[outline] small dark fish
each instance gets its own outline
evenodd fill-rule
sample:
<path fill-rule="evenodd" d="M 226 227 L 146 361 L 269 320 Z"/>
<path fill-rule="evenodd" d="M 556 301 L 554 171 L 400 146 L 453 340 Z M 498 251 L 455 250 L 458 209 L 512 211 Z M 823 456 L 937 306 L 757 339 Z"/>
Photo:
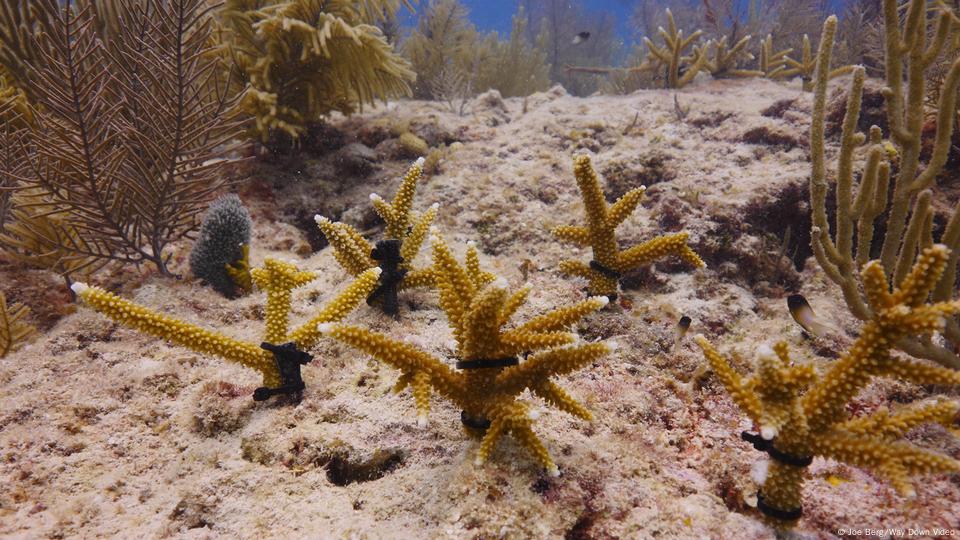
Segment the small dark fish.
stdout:
<path fill-rule="evenodd" d="M 576 35 L 572 41 L 572 45 L 576 45 L 586 41 L 590 38 L 591 34 L 590 32 L 581 32 Z"/>
<path fill-rule="evenodd" d="M 833 330 L 830 326 L 818 319 L 804 296 L 799 294 L 794 294 L 787 297 L 787 302 L 789 311 L 794 320 L 806 331 L 814 336 L 821 337 Z"/>
<path fill-rule="evenodd" d="M 676 328 L 675 333 L 675 337 L 674 348 L 678 347 L 680 342 L 689 330 L 692 321 L 690 317 L 683 315 L 680 319 Z"/>

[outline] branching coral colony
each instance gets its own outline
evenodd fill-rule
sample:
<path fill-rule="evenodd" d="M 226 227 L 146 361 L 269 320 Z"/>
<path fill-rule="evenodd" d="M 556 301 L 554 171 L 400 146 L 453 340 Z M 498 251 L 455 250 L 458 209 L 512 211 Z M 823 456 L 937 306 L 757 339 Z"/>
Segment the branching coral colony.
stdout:
<path fill-rule="evenodd" d="M 860 274 L 873 315 L 854 344 L 820 376 L 812 365 L 794 365 L 789 358 L 785 341 L 758 349 L 758 364 L 753 377 L 742 378 L 702 335 L 695 339 L 734 402 L 760 427 L 759 435 L 744 432 L 743 438 L 771 457 L 757 499 L 758 509 L 777 526 L 790 525 L 802 516 L 801 496 L 806 470 L 817 455 L 868 469 L 892 484 L 904 496 L 914 495 L 910 476 L 960 471 L 960 461 L 919 447 L 901 439 L 909 430 L 923 423 L 934 422 L 949 425 L 960 407 L 957 403 L 943 400 L 913 405 L 891 413 L 885 407 L 868 416 L 849 418 L 845 404 L 875 377 L 891 377 L 920 384 L 960 384 L 960 372 L 892 355 L 892 346 L 906 336 L 929 335 L 944 329 L 944 318 L 960 312 L 960 301 L 926 303 L 951 258 L 950 250 L 939 243 L 924 250 L 910 272 L 891 293 L 887 276 L 879 261 L 870 261 Z"/>
<path fill-rule="evenodd" d="M 145 333 L 165 339 L 204 354 L 214 355 L 259 371 L 263 377 L 263 385 L 254 392 L 254 400 L 264 400 L 274 395 L 287 394 L 297 397 L 304 388 L 299 368 L 313 359 L 305 351 L 314 346 L 320 335 L 316 328 L 319 323 L 342 320 L 376 285 L 380 270 L 375 268 L 365 271 L 333 299 L 315 317 L 288 333 L 288 318 L 291 305 L 291 292 L 316 278 L 316 273 L 300 270 L 291 263 L 267 258 L 263 267 L 251 271 L 253 283 L 268 295 L 265 310 L 266 331 L 263 343 L 257 344 L 239 340 L 163 315 L 124 299 L 97 287 L 91 287 L 79 282 L 73 285 L 74 292 L 91 307 L 119 323 Z"/>
<path fill-rule="evenodd" d="M 792 365 L 784 342 L 760 349 L 755 375 L 744 380 L 702 335 L 695 339 L 737 405 L 760 427 L 760 434 L 744 433 L 743 438 L 772 457 L 757 497 L 758 510 L 777 525 L 790 526 L 802 516 L 801 494 L 805 473 L 814 456 L 822 456 L 869 469 L 892 484 L 903 496 L 915 494 L 909 478 L 916 475 L 960 471 L 960 462 L 910 444 L 902 439 L 912 427 L 931 422 L 949 425 L 960 408 L 957 403 L 941 400 L 907 407 L 891 414 L 885 407 L 870 416 L 850 418 L 844 407 L 874 377 L 886 376 L 914 383 L 960 385 L 955 354 L 930 338 L 940 333 L 953 341 L 960 301 L 953 301 L 960 227 L 956 210 L 943 235 L 944 244 L 933 244 L 930 186 L 944 163 L 960 79 L 960 59 L 955 60 L 945 82 L 940 102 L 942 123 L 937 126 L 936 145 L 928 167 L 919 173 L 919 153 L 924 71 L 950 34 L 951 18 L 941 12 L 932 44 L 926 45 L 926 1 L 914 0 L 907 5 L 902 34 L 897 0 L 884 0 L 887 47 L 887 108 L 892 140 L 900 160 L 881 258 L 870 262 L 874 220 L 886 210 L 891 167 L 879 127 L 871 128 L 865 168 L 857 195 L 853 197 L 853 151 L 868 138 L 856 133 L 864 76 L 863 68 L 853 68 L 853 82 L 844 120 L 837 174 L 837 219 L 835 233 L 831 238 L 825 207 L 826 185 L 824 141 L 824 113 L 836 19 L 830 16 L 825 23 L 815 71 L 814 110 L 811 131 L 812 157 L 811 196 L 813 215 L 812 243 L 815 256 L 828 277 L 840 286 L 850 311 L 865 323 L 858 338 L 845 354 L 819 376 L 811 365 Z M 892 354 L 895 349 L 945 365 L 938 366 Z M 903 100 L 903 63 L 907 63 L 909 96 Z M 857 234 L 856 256 L 853 251 L 854 220 Z M 910 202 L 914 209 L 907 225 Z"/>
<path fill-rule="evenodd" d="M 336 260 L 351 274 L 355 276 L 371 268 L 378 267 L 382 270 L 378 286 L 367 300 L 370 305 L 377 303 L 386 314 L 395 315 L 399 312 L 397 290 L 433 286 L 435 282 L 434 272 L 431 268 L 419 269 L 411 266 L 437 214 L 438 205 L 434 204 L 422 216 L 412 213 L 413 200 L 417 185 L 423 174 L 424 158 L 419 158 L 408 170 L 393 201 L 388 203 L 376 194 L 371 194 L 370 198 L 375 210 L 386 223 L 385 239 L 372 246 L 355 228 L 340 222 L 333 222 L 322 216 L 315 216 L 316 222 L 333 248 Z"/>
<path fill-rule="evenodd" d="M 875 220 L 886 213 L 886 232 L 880 252 L 880 261 L 890 273 L 892 283 L 900 282 L 912 266 L 919 248 L 933 245 L 932 188 L 947 159 L 960 85 L 960 57 L 954 59 L 941 87 L 932 155 L 924 168 L 921 163 L 922 135 L 924 120 L 925 72 L 935 60 L 957 24 L 945 10 L 938 14 L 932 42 L 927 44 L 927 2 L 915 0 L 907 5 L 902 26 L 896 0 L 884 0 L 886 74 L 885 105 L 890 133 L 890 140 L 884 142 L 880 128 L 873 126 L 868 137 L 856 132 L 864 80 L 864 68 L 855 68 L 843 125 L 836 177 L 836 221 L 832 236 L 826 208 L 827 183 L 824 135 L 827 82 L 837 21 L 833 16 L 825 22 L 817 63 L 811 136 L 812 173 L 810 186 L 812 215 L 812 247 L 817 260 L 827 276 L 840 287 L 850 312 L 862 321 L 871 320 L 874 315 L 857 279 L 857 272 L 872 255 Z M 936 301 L 950 301 L 955 291 L 957 258 L 960 251 L 960 210 L 955 208 L 939 240 L 951 250 L 950 261 L 931 297 Z M 955 369 L 960 369 L 960 357 L 954 351 L 931 340 L 905 336 L 895 346 L 913 356 L 932 360 Z M 855 195 L 853 162 L 856 148 L 868 141 L 865 166 Z M 952 343 L 960 342 L 960 324 L 951 316 L 942 335 Z M 891 196 L 888 194 L 892 170 L 896 170 Z"/>
<path fill-rule="evenodd" d="M 612 299 L 616 297 L 619 279 L 623 273 L 673 254 L 697 268 L 704 266 L 704 262 L 687 244 L 688 233 L 661 236 L 624 250 L 619 249 L 615 233 L 616 227 L 629 217 L 637 207 L 643 196 L 645 188 L 641 187 L 626 193 L 613 204 L 608 206 L 599 183 L 599 179 L 587 156 L 577 156 L 574 161 L 574 172 L 584 203 L 587 221 L 587 226 L 563 226 L 555 228 L 553 232 L 559 239 L 584 247 L 591 247 L 594 259 L 588 264 L 573 260 L 562 261 L 560 267 L 564 273 L 589 279 L 588 292 L 592 295 L 605 295 Z"/>
<path fill-rule="evenodd" d="M 606 305 L 606 297 L 593 297 L 573 305 L 543 314 L 511 329 L 503 328 L 525 301 L 530 290 L 528 286 L 510 294 L 506 288 L 506 283 L 481 270 L 475 249 L 468 248 L 466 266 L 461 265 L 441 238 L 433 236 L 432 248 L 441 308 L 446 314 L 457 344 L 456 372 L 441 360 L 408 344 L 359 327 L 336 324 L 320 324 L 321 332 L 356 348 L 401 371 L 402 375 L 396 386 L 398 391 L 410 385 L 414 396 L 420 424 L 425 425 L 431 389 L 462 408 L 461 420 L 468 434 L 482 438 L 475 462 L 480 465 L 488 459 L 500 437 L 509 433 L 536 456 L 551 475 L 559 474 L 558 468 L 531 427 L 535 416 L 526 403 L 516 398 L 526 389 L 560 409 L 588 421 L 592 415 L 550 378 L 578 370 L 611 351 L 613 347 L 604 343 L 576 343 L 577 336 L 565 330 L 586 315 Z"/>

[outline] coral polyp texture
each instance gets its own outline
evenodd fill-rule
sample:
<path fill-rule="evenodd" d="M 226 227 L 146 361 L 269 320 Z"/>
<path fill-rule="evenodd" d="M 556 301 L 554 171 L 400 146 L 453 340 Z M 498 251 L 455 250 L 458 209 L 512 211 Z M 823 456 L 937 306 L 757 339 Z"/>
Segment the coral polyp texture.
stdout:
<path fill-rule="evenodd" d="M 532 428 L 534 417 L 529 404 L 517 398 L 526 390 L 558 408 L 580 418 L 591 420 L 591 414 L 550 378 L 578 370 L 610 352 L 613 347 L 605 343 L 578 343 L 577 336 L 568 331 L 569 327 L 588 314 L 605 306 L 608 301 L 605 297 L 593 297 L 570 306 L 553 310 L 510 328 L 505 328 L 518 309 L 525 303 L 530 287 L 509 292 L 506 283 L 481 270 L 474 249 L 470 248 L 465 266 L 461 265 L 441 238 L 433 237 L 432 247 L 441 307 L 446 314 L 457 344 L 455 370 L 443 361 L 408 344 L 360 327 L 335 324 L 319 325 L 323 333 L 356 348 L 401 371 L 402 375 L 396 387 L 398 391 L 410 385 L 414 397 L 420 425 L 425 424 L 431 392 L 435 391 L 462 409 L 461 419 L 466 432 L 481 439 L 475 462 L 481 465 L 491 456 L 499 439 L 509 433 L 533 454 L 551 475 L 558 475 L 558 467 Z"/>
<path fill-rule="evenodd" d="M 239 340 L 154 311 L 99 288 L 80 283 L 73 284 L 73 290 L 88 306 L 123 325 L 186 347 L 199 353 L 213 355 L 258 371 L 263 376 L 263 386 L 254 393 L 254 399 L 261 400 L 276 394 L 296 394 L 303 390 L 299 366 L 311 360 L 306 351 L 315 345 L 319 337 L 316 326 L 321 323 L 340 320 L 352 311 L 375 286 L 380 272 L 374 268 L 362 273 L 312 318 L 292 331 L 288 331 L 288 321 L 293 290 L 315 279 L 316 273 L 299 270 L 293 263 L 267 258 L 263 267 L 252 270 L 252 282 L 266 294 L 264 341 L 260 344 Z"/>
<path fill-rule="evenodd" d="M 777 525 L 791 525 L 802 516 L 802 486 L 813 458 L 819 456 L 867 469 L 891 484 L 902 496 L 916 495 L 912 477 L 925 474 L 960 472 L 960 461 L 902 440 L 908 431 L 921 424 L 934 422 L 949 426 L 960 407 L 958 402 L 943 400 L 914 404 L 891 413 L 884 407 L 869 415 L 851 417 L 846 406 L 874 377 L 886 377 L 918 384 L 960 385 L 960 372 L 892 354 L 893 345 L 906 336 L 927 336 L 944 330 L 945 318 L 960 312 L 960 301 L 928 303 L 927 298 L 943 274 L 950 257 L 950 249 L 938 244 L 924 250 L 908 275 L 891 292 L 886 273 L 879 261 L 870 261 L 860 273 L 874 315 L 863 327 L 860 337 L 820 375 L 810 364 L 795 364 L 790 359 L 785 341 L 758 349 L 758 364 L 752 377 L 742 378 L 703 336 L 695 337 L 710 365 L 739 408 L 759 427 L 759 434 L 745 433 L 741 436 L 771 458 L 757 498 L 759 510 Z"/>
<path fill-rule="evenodd" d="M 372 246 L 353 226 L 339 222 L 333 222 L 322 216 L 315 216 L 316 223 L 334 250 L 334 257 L 346 271 L 355 276 L 371 268 L 378 267 L 382 269 L 379 286 L 368 300 L 369 304 L 378 303 L 387 314 L 396 315 L 399 309 L 396 296 L 397 290 L 434 286 L 435 276 L 432 268 L 417 268 L 412 265 L 436 216 L 439 206 L 435 204 L 422 214 L 416 214 L 412 210 L 417 185 L 423 174 L 424 158 L 419 158 L 407 171 L 393 200 L 388 202 L 376 194 L 371 194 L 370 199 L 376 212 L 386 223 L 385 239 Z"/>
<path fill-rule="evenodd" d="M 607 204 L 597 175 L 592 166 L 589 157 L 582 155 L 574 159 L 574 174 L 581 193 L 585 209 L 587 222 L 586 226 L 562 226 L 554 228 L 552 233 L 561 240 L 592 249 L 593 257 L 589 264 L 574 260 L 561 261 L 560 268 L 564 273 L 589 279 L 588 291 L 592 295 L 605 295 L 612 298 L 616 296 L 620 277 L 624 273 L 668 256 L 676 256 L 694 267 L 701 267 L 705 264 L 687 244 L 688 236 L 686 232 L 658 237 L 624 250 L 619 249 L 615 229 L 632 214 L 642 199 L 646 188 L 642 187 L 629 191 L 611 205 Z"/>

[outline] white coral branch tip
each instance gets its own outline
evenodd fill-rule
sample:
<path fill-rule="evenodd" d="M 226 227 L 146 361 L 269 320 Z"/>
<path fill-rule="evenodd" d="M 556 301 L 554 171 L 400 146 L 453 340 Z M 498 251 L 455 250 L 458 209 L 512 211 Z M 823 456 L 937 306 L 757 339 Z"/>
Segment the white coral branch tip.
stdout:
<path fill-rule="evenodd" d="M 380 276 L 382 274 L 383 270 L 383 269 L 379 267 L 376 267 L 372 269 L 374 273 L 376 276 Z"/>
<path fill-rule="evenodd" d="M 320 223 L 329 223 L 330 221 L 328 218 L 317 213 L 314 217 L 315 222 Z"/>
<path fill-rule="evenodd" d="M 418 414 L 417 419 L 417 427 L 420 428 L 424 428 L 428 427 L 428 419 L 426 414 Z"/>
<path fill-rule="evenodd" d="M 369 195 L 369 199 L 372 201 L 382 200 L 381 196 L 380 196 L 376 193 L 372 193 Z"/>
<path fill-rule="evenodd" d="M 772 440 L 777 434 L 777 430 L 775 427 L 767 425 L 768 426 L 761 426 L 760 432 L 761 436 L 764 440 Z"/>
<path fill-rule="evenodd" d="M 333 327 L 335 326 L 334 323 L 325 322 L 317 324 L 317 331 L 321 334 L 326 334 L 332 331 Z"/>
<path fill-rule="evenodd" d="M 552 465 L 547 471 L 548 475 L 555 478 L 560 476 L 560 472 L 559 468 L 555 465 Z"/>
<path fill-rule="evenodd" d="M 608 305 L 610 301 L 609 297 L 605 296 L 593 296 L 588 299 L 590 300 L 599 302 L 602 306 L 600 307 Z"/>
<path fill-rule="evenodd" d="M 71 285 L 71 289 L 75 294 L 79 295 L 89 289 L 88 285 L 82 282 L 76 282 Z"/>
<path fill-rule="evenodd" d="M 434 202 L 436 203 L 431 204 L 430 209 L 435 210 L 436 210 L 439 208 L 440 204 L 438 202 Z"/>
<path fill-rule="evenodd" d="M 425 162 L 425 157 L 421 156 L 414 162 L 414 166 L 421 167 L 421 168 L 424 166 Z"/>
<path fill-rule="evenodd" d="M 619 342 L 613 340 L 609 340 L 605 342 L 605 343 L 610 353 L 612 353 L 618 350 L 620 346 Z"/>

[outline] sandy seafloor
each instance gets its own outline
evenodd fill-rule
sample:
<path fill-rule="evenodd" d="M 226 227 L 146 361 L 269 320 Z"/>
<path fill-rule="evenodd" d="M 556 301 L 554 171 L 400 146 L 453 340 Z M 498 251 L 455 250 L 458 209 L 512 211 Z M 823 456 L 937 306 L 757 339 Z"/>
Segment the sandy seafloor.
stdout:
<path fill-rule="evenodd" d="M 484 467 L 472 465 L 477 444 L 461 432 L 458 409 L 435 398 L 428 428 L 417 429 L 410 392 L 390 393 L 398 373 L 341 344 L 322 339 L 304 373 L 308 389 L 298 406 L 251 402 L 250 393 L 260 383 L 258 373 L 117 326 L 86 307 L 60 320 L 37 341 L 0 362 L 0 536 L 16 538 L 772 538 L 751 505 L 756 489 L 749 470 L 763 456 L 738 438 L 750 426 L 710 372 L 689 337 L 674 349 L 674 325 L 683 313 L 694 319 L 691 333 L 703 333 L 745 371 L 758 344 L 786 339 L 796 358 L 825 365 L 854 339 L 858 326 L 811 257 L 804 267 L 808 129 L 811 96 L 792 83 L 700 80 L 676 94 L 687 118 L 678 119 L 672 91 L 642 91 L 627 96 L 569 97 L 562 89 L 501 101 L 488 94 L 468 104 L 463 117 L 439 103 L 400 101 L 332 122 L 342 139 L 300 159 L 247 164 L 240 193 L 254 215 L 253 263 L 281 256 L 320 276 L 294 294 L 292 324 L 306 319 L 348 281 L 328 248 L 312 253 L 304 232 L 315 212 L 353 223 L 375 236 L 382 231 L 367 202 L 370 191 L 392 196 L 408 163 L 393 136 L 407 127 L 431 143 L 460 141 L 419 189 L 416 209 L 440 202 L 438 226 L 457 252 L 476 239 L 485 266 L 514 285 L 533 284 L 531 300 L 515 321 L 582 298 L 584 282 L 559 275 L 560 259 L 590 257 L 552 239 L 549 227 L 582 219 L 582 205 L 572 175 L 572 155 L 588 152 L 615 195 L 644 183 L 650 187 L 644 205 L 619 229 L 622 246 L 668 231 L 687 230 L 709 267 L 694 272 L 673 260 L 629 277 L 618 304 L 578 325 L 585 339 L 613 339 L 621 345 L 614 354 L 560 381 L 596 415 L 592 424 L 541 405 L 536 430 L 563 472 L 552 479 L 507 436 Z M 862 470 L 817 458 L 805 491 L 805 514 L 797 530 L 802 537 L 830 538 L 840 529 L 957 527 L 960 523 L 960 475 L 918 479 L 918 497 L 908 501 Z M 133 270 L 102 275 L 99 283 L 142 304 L 256 343 L 262 339 L 262 292 L 230 301 L 188 276 L 188 241 L 173 245 L 172 271 L 186 275 L 182 281 Z M 362 305 L 348 320 L 415 342 L 430 352 L 449 359 L 452 339 L 434 292 L 404 292 L 399 322 Z M 862 411 L 958 391 L 883 381 L 873 383 L 849 408 Z M 789 317 L 784 297 L 795 290 L 806 295 L 817 314 L 839 331 L 825 338 L 809 339 Z M 960 445 L 945 428 L 924 427 L 909 434 L 910 440 L 960 458 Z M 376 147 L 378 163 L 368 175 L 342 172 L 356 149 L 336 149 L 358 138 Z M 784 254 L 802 262 L 799 274 Z"/>

